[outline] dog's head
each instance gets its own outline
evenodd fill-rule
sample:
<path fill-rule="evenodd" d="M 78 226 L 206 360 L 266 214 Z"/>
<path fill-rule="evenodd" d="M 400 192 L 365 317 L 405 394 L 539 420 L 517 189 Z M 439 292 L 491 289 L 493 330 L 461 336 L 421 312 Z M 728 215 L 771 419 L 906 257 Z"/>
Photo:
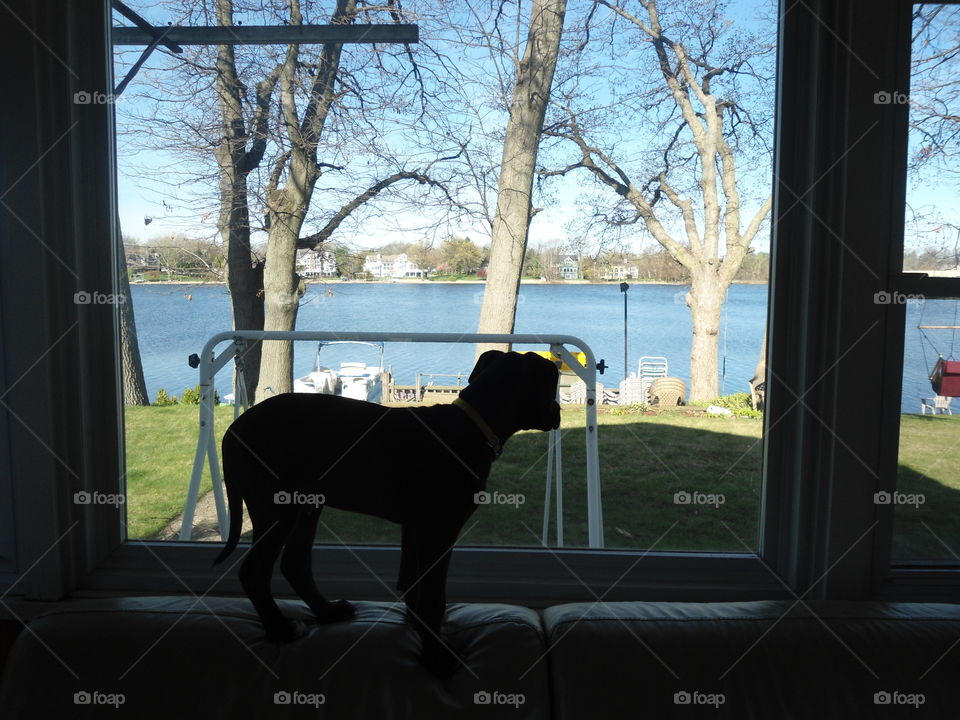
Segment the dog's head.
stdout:
<path fill-rule="evenodd" d="M 469 378 L 470 385 L 478 384 L 484 387 L 486 392 L 502 393 L 507 397 L 516 398 L 517 408 L 516 422 L 520 429 L 533 429 L 545 431 L 557 428 L 560 424 L 560 409 L 555 397 L 559 373 L 554 363 L 538 355 L 530 353 L 503 352 L 491 349 L 480 356 Z"/>

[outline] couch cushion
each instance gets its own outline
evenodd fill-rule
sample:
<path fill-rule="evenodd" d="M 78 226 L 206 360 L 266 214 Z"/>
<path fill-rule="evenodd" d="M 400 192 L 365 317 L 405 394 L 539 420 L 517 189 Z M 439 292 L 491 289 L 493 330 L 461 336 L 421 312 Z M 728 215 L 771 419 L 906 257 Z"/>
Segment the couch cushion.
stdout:
<path fill-rule="evenodd" d="M 164 597 L 74 601 L 68 607 L 34 619 L 19 637 L 10 656 L 0 692 L 4 718 L 104 716 L 104 705 L 121 705 L 109 717 L 166 718 L 324 717 L 387 720 L 391 718 L 498 717 L 539 719 L 550 717 L 546 662 L 536 663 L 546 650 L 538 614 L 525 608 L 495 604 L 450 605 L 444 633 L 471 669 L 460 669 L 446 688 L 418 664 L 419 638 L 404 619 L 400 604 L 357 602 L 358 615 L 350 622 L 313 628 L 307 637 L 291 644 L 268 643 L 249 602 L 245 599 Z M 309 620 L 307 607 L 295 601 L 280 601 L 289 615 Z"/>
<path fill-rule="evenodd" d="M 957 680 L 960 675 L 960 606 L 943 604 L 907 604 L 807 602 L 815 615 L 793 602 L 765 601 L 736 603 L 585 603 L 551 607 L 543 613 L 548 642 L 555 718 L 662 718 L 666 717 L 761 718 L 955 717 L 958 705 Z"/>

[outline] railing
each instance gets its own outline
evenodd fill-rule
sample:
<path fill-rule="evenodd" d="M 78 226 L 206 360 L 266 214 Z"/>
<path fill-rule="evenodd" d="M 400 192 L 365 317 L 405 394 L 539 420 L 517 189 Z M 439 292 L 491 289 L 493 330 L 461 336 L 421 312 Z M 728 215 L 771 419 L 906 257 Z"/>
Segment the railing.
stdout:
<path fill-rule="evenodd" d="M 204 462 L 209 462 L 218 522 L 222 539 L 226 540 L 229 523 L 216 444 L 214 418 L 215 376 L 231 359 L 237 362 L 238 377 L 235 416 L 248 402 L 243 394 L 242 363 L 244 345 L 248 341 L 288 340 L 293 341 L 319 341 L 340 340 L 366 342 L 497 343 L 521 345 L 546 345 L 582 379 L 586 386 L 586 450 L 588 545 L 592 548 L 603 548 L 603 528 L 597 438 L 596 358 L 587 344 L 577 337 L 565 335 L 501 334 L 410 333 L 279 331 L 233 331 L 216 334 L 208 340 L 199 356 L 200 392 L 200 427 L 192 474 L 184 509 L 180 539 L 190 541 Z M 563 546 L 562 501 L 562 462 L 560 452 L 560 433 L 558 429 L 550 432 L 542 541 L 547 544 L 552 479 L 556 490 L 556 537 L 558 546 Z M 567 348 L 569 344 L 585 354 L 585 366 L 578 362 Z M 215 346 L 227 341 L 231 342 L 221 353 L 215 354 Z"/>

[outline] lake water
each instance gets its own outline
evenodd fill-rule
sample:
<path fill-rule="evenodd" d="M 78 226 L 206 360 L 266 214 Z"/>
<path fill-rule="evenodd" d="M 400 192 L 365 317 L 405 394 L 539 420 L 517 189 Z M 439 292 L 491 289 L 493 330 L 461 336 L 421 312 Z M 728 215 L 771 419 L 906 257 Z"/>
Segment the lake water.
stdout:
<path fill-rule="evenodd" d="M 483 287 L 476 284 L 425 283 L 335 283 L 310 285 L 298 315 L 297 330 L 476 333 Z M 198 372 L 186 363 L 190 353 L 199 353 L 209 336 L 231 329 L 230 299 L 224 285 L 132 285 L 139 341 L 149 395 L 153 400 L 160 387 L 175 395 L 198 383 Z M 617 285 L 530 285 L 521 286 L 516 325 L 517 333 L 553 333 L 573 335 L 585 341 L 610 367 L 599 379 L 605 386 L 616 387 L 623 377 L 623 296 Z M 640 355 L 666 356 L 671 374 L 689 381 L 690 313 L 683 300 L 686 287 L 670 285 L 634 284 L 628 289 L 628 346 L 630 371 L 636 372 Z M 723 311 L 719 345 L 722 394 L 747 391 L 762 341 L 768 290 L 767 285 L 733 285 Z M 461 344 L 387 343 L 384 358 L 400 384 L 413 384 L 417 372 L 469 373 L 473 359 L 473 345 Z M 920 396 L 929 397 L 931 393 L 916 327 L 920 311 L 917 303 L 907 307 L 907 348 L 903 412 L 918 412 Z M 325 347 L 322 363 L 336 368 L 341 360 L 375 360 L 376 351 L 360 346 Z M 295 343 L 295 375 L 307 374 L 316 361 L 316 343 Z M 953 312 L 953 300 L 950 305 L 930 302 L 923 321 L 932 323 Z M 226 368 L 218 375 L 217 388 L 221 395 L 230 392 L 230 373 Z M 928 345 L 927 362 L 936 359 Z M 941 339 L 949 350 L 950 336 Z"/>

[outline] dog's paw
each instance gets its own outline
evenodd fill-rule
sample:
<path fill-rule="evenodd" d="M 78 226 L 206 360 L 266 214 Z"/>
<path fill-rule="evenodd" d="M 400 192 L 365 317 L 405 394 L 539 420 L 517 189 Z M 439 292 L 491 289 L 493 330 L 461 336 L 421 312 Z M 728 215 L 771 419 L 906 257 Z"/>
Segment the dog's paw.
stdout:
<path fill-rule="evenodd" d="M 270 626 L 266 630 L 267 639 L 273 642 L 285 643 L 294 641 L 308 634 L 309 629 L 303 621 L 299 620 L 293 620 Z"/>
<path fill-rule="evenodd" d="M 356 607 L 343 599 L 332 603 L 328 603 L 325 607 L 314 613 L 318 624 L 326 624 L 345 621 L 352 619 L 356 614 Z"/>

